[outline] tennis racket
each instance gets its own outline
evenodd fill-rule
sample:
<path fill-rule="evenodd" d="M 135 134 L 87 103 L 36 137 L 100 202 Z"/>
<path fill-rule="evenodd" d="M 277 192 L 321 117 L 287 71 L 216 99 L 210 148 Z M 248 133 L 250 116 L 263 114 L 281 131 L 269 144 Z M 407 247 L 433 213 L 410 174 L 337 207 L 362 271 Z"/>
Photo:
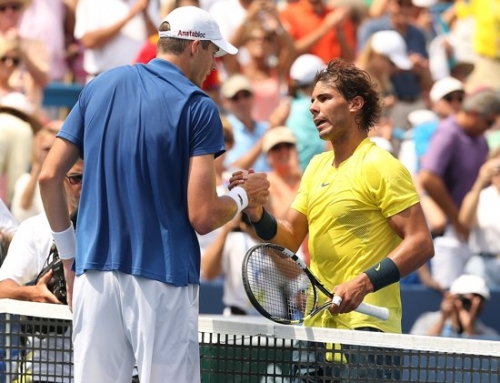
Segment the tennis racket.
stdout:
<path fill-rule="evenodd" d="M 261 243 L 250 248 L 247 252 L 243 262 L 242 275 L 245 291 L 250 301 L 259 313 L 269 319 L 281 324 L 297 325 L 310 318 L 331 305 L 331 301 L 320 305 L 318 303 L 318 290 L 326 296 L 335 301 L 333 294 L 314 276 L 306 265 L 296 254 L 281 246 L 268 243 Z M 355 311 L 384 320 L 388 320 L 389 312 L 387 308 L 361 303 Z"/>

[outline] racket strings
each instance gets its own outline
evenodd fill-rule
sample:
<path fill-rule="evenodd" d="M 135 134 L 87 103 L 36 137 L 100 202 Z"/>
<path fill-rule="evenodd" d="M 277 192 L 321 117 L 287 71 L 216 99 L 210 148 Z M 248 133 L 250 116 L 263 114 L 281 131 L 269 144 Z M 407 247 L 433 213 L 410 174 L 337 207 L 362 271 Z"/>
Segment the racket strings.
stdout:
<path fill-rule="evenodd" d="M 264 247 L 260 247 L 255 249 L 248 261 L 247 266 L 247 277 L 249 286 L 255 299 L 262 308 L 272 315 L 287 320 L 295 320 L 301 317 L 304 313 L 305 305 L 307 300 L 304 295 L 307 289 L 307 278 L 303 273 L 301 268 L 293 261 L 273 248 Z"/>

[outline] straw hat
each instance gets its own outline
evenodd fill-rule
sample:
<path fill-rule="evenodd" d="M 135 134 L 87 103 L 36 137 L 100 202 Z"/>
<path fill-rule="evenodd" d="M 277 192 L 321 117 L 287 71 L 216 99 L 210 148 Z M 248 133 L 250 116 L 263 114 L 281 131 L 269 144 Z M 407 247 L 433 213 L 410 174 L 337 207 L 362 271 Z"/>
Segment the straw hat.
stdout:
<path fill-rule="evenodd" d="M 27 8 L 31 5 L 32 1 L 33 0 L 0 0 L 0 5 L 7 4 L 18 3 L 22 5 L 24 10 L 25 9 Z"/>
<path fill-rule="evenodd" d="M 12 92 L 0 99 L 0 113 L 7 113 L 17 117 L 25 121 L 30 124 L 34 134 L 39 131 L 42 126 L 41 121 L 35 116 L 34 112 L 34 108 L 32 104 L 25 95 L 19 92 Z"/>

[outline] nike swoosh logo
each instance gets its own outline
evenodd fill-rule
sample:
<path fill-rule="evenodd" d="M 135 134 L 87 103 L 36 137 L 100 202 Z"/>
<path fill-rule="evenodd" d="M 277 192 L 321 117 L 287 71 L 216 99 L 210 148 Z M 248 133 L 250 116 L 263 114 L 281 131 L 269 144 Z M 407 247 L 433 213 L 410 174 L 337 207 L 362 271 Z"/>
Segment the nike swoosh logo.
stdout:
<path fill-rule="evenodd" d="M 380 272 L 379 271 L 381 267 L 381 264 L 380 263 L 374 268 L 376 272 Z"/>
<path fill-rule="evenodd" d="M 321 187 L 324 187 L 329 185 L 331 183 L 324 183 L 324 181 L 321 185 Z"/>

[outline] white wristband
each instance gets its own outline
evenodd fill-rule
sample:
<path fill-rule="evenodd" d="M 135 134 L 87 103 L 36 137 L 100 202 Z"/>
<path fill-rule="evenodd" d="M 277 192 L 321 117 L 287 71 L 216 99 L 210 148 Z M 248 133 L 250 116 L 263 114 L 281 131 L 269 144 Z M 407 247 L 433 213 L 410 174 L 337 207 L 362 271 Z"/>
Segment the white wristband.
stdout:
<path fill-rule="evenodd" d="M 236 216 L 244 209 L 248 206 L 248 197 L 245 189 L 240 186 L 236 186 L 230 191 L 225 195 L 231 198 L 236 202 L 238 209 L 235 215 Z"/>
<path fill-rule="evenodd" d="M 73 224 L 71 221 L 70 227 L 65 230 L 61 232 L 52 232 L 53 238 L 59 254 L 59 257 L 64 260 L 66 260 L 74 258 L 76 251 L 76 238 L 74 230 Z"/>

